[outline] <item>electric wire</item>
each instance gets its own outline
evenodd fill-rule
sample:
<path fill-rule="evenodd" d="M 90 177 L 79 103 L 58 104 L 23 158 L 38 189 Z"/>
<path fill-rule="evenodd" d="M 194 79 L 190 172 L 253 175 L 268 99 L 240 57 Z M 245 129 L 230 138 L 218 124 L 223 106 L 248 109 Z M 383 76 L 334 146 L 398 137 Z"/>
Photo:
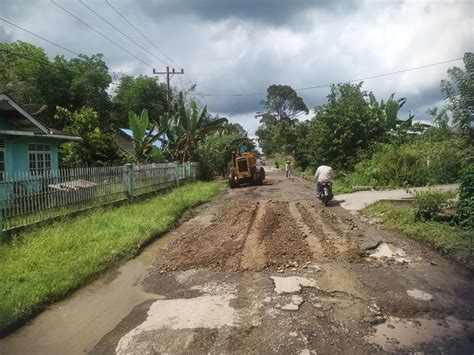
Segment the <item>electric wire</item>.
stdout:
<path fill-rule="evenodd" d="M 169 63 L 167 63 L 157 56 L 152 52 L 129 36 L 118 28 L 112 23 L 96 11 L 81 0 L 79 0 L 79 3 L 85 7 L 90 11 L 96 15 L 98 17 L 104 22 L 106 23 L 118 32 L 136 45 L 144 51 L 146 52 L 164 64 L 166 65 Z"/>
<path fill-rule="evenodd" d="M 144 61 L 140 58 L 123 47 L 102 33 L 93 27 L 76 15 L 62 6 L 57 3 L 53 0 L 51 0 L 52 3 L 63 11 L 67 13 L 83 24 L 85 26 L 109 42 L 113 44 L 120 49 L 125 52 L 132 56 L 139 61 L 147 66 L 152 68 L 152 66 L 148 63 Z"/>
<path fill-rule="evenodd" d="M 168 55 L 161 49 L 150 39 L 141 31 L 125 16 L 115 7 L 107 0 L 105 0 L 105 3 L 111 8 L 127 23 L 143 38 L 151 45 L 160 53 L 168 59 L 172 63 L 178 67 L 181 68 L 183 67 L 179 64 Z M 189 82 L 189 85 L 193 85 L 193 81 L 188 77 L 186 73 L 184 73 L 184 75 Z M 169 62 L 164 64 L 169 65 Z"/>
<path fill-rule="evenodd" d="M 461 60 L 464 59 L 461 57 L 452 59 L 439 62 L 411 68 L 404 69 L 392 72 L 371 76 L 362 78 L 336 82 L 329 84 L 317 85 L 305 87 L 295 88 L 294 91 L 303 91 L 321 88 L 330 87 L 333 85 L 343 83 L 350 83 L 364 81 L 398 74 L 407 72 L 414 71 L 445 64 Z M 201 95 L 207 97 L 229 97 L 252 96 L 263 96 L 268 93 L 258 92 L 260 93 L 247 93 L 225 94 L 220 94 L 198 93 Z"/>
<path fill-rule="evenodd" d="M 40 39 L 60 48 L 68 52 L 77 56 L 80 54 L 66 47 L 52 41 L 33 32 L 14 23 L 4 18 L 0 17 L 0 20 L 13 26 Z"/>
<path fill-rule="evenodd" d="M 42 36 L 34 32 L 27 29 L 1 17 L 0 16 L 0 20 L 1 20 L 25 32 L 38 38 L 62 49 L 77 56 L 80 56 L 80 54 L 73 50 L 57 43 Z M 20 55 L 16 53 L 3 49 L 2 48 L 3 51 L 31 61 L 36 62 L 43 65 L 49 65 L 53 63 L 38 62 L 37 60 Z M 113 72 L 117 72 L 123 76 L 127 75 L 120 70 L 116 68 L 110 68 Z"/>
<path fill-rule="evenodd" d="M 107 0 L 105 0 L 105 3 L 110 7 L 125 21 L 143 38 L 157 50 L 164 56 L 174 64 L 179 67 L 182 67 L 178 64 L 170 57 L 163 51 L 152 41 L 145 35 L 129 20 L 116 8 Z M 167 64 L 168 66 L 168 63 L 164 63 Z"/>

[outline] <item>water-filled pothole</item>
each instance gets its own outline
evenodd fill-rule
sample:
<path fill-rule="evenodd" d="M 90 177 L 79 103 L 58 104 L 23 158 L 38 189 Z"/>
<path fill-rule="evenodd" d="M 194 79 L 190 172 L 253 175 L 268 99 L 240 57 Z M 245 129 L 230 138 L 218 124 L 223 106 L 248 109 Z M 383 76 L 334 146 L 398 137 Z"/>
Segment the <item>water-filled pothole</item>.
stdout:
<path fill-rule="evenodd" d="M 474 331 L 474 321 L 465 321 L 452 317 L 448 317 L 441 319 L 418 318 L 413 320 L 401 319 L 394 317 L 389 317 L 385 323 L 375 326 L 376 332 L 367 339 L 370 343 L 379 345 L 386 351 L 396 351 L 401 348 L 406 348 L 415 347 L 419 344 L 428 343 L 432 342 L 436 338 L 443 338 L 447 337 L 457 339 L 466 339 L 473 335 Z"/>

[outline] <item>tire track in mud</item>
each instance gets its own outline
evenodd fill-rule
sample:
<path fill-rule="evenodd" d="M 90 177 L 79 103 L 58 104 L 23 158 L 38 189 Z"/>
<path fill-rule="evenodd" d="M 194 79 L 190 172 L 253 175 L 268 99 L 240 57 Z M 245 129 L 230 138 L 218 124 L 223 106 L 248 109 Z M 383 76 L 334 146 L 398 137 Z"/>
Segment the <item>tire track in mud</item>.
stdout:
<path fill-rule="evenodd" d="M 343 221 L 337 216 L 329 212 L 324 209 L 320 210 L 316 210 L 313 208 L 308 208 L 304 211 L 300 205 L 299 210 L 304 212 L 307 222 L 311 225 L 320 227 L 323 235 L 323 246 L 327 247 L 327 256 L 332 259 L 351 261 L 355 261 L 360 259 L 360 249 L 358 244 L 354 237 L 353 229 L 357 228 L 351 223 Z"/>
<path fill-rule="evenodd" d="M 243 270 L 253 270 L 255 271 L 264 269 L 266 265 L 265 248 L 259 226 L 263 221 L 266 205 L 257 205 L 248 228 L 247 236 L 243 247 L 242 256 L 240 263 L 240 268 Z"/>
<path fill-rule="evenodd" d="M 322 248 L 322 258 L 328 258 L 332 257 L 338 253 L 335 245 L 331 237 L 330 232 L 324 224 L 321 218 L 314 212 L 314 208 L 306 204 L 298 203 L 300 204 L 296 204 L 296 208 L 302 217 L 304 222 L 310 229 L 313 235 L 317 237 L 318 241 Z"/>
<path fill-rule="evenodd" d="M 313 231 L 311 227 L 306 223 L 303 217 L 298 208 L 300 204 L 299 202 L 295 203 L 289 203 L 289 210 L 292 216 L 295 220 L 297 225 L 300 229 L 305 237 L 308 244 L 313 254 L 313 258 L 318 261 L 324 259 L 324 253 L 322 244 L 317 235 Z"/>

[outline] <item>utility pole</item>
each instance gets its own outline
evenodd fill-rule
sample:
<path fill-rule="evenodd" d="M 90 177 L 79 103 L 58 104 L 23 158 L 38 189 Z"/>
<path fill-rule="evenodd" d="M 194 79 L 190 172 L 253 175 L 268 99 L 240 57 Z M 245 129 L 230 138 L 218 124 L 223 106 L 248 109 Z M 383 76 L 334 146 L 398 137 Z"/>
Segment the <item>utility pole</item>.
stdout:
<path fill-rule="evenodd" d="M 171 95 L 170 97 L 171 90 L 170 85 L 170 81 L 174 75 L 184 74 L 184 69 L 182 68 L 180 72 L 175 71 L 174 67 L 171 72 L 169 66 L 166 67 L 166 72 L 157 72 L 153 67 L 153 74 L 159 74 L 165 76 L 167 84 L 167 97 L 168 105 L 172 104 L 171 103 Z"/>

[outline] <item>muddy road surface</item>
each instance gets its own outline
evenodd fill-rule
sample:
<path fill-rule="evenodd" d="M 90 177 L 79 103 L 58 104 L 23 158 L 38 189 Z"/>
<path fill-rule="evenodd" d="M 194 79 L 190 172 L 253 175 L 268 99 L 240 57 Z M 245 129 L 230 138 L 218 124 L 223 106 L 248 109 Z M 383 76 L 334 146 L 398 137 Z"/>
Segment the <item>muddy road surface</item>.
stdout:
<path fill-rule="evenodd" d="M 344 210 L 335 203 L 325 208 L 315 199 L 312 185 L 296 178 L 286 179 L 281 173 L 268 169 L 264 186 L 235 188 L 198 209 L 193 217 L 149 247 L 142 255 L 63 302 L 44 312 L 28 325 L 0 341 L 0 353 L 58 353 L 135 354 L 335 354 L 422 353 L 469 354 L 474 353 L 474 286 L 472 277 L 467 270 L 446 261 L 437 253 L 401 235 L 371 224 Z"/>

